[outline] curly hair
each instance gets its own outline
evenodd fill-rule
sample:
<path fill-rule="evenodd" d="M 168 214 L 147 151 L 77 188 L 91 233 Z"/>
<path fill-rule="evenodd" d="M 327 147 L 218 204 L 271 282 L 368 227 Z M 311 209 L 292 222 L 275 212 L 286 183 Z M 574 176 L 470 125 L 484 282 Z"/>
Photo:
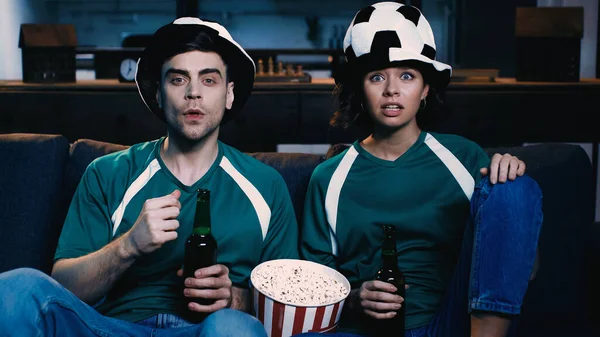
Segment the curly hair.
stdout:
<path fill-rule="evenodd" d="M 354 69 L 346 63 L 340 70 L 338 74 L 337 83 L 333 93 L 338 100 L 340 109 L 336 110 L 329 122 L 330 126 L 347 129 L 354 125 L 368 131 L 372 131 L 374 126 L 372 118 L 364 109 L 363 104 L 365 100 L 363 84 L 363 79 L 367 71 Z M 425 108 L 419 110 L 416 116 L 418 126 L 424 130 L 431 129 L 438 119 L 443 102 L 442 97 L 442 92 L 430 85 Z M 428 79 L 431 70 L 424 66 L 419 62 L 405 62 L 401 64 L 412 67 L 420 71 L 423 76 L 425 83 L 429 83 Z"/>

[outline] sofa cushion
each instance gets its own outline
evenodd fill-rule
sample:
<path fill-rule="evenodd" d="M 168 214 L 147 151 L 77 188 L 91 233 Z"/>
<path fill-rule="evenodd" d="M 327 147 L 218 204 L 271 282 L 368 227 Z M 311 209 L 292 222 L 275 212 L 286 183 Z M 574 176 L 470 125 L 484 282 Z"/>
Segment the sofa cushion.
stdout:
<path fill-rule="evenodd" d="M 68 155 L 69 143 L 65 136 L 55 135 L 27 134 L 0 134 L 0 152 L 4 161 L 0 167 L 0 243 L 0 272 L 22 267 L 30 267 L 49 273 L 51 269 L 52 258 L 61 228 L 54 225 L 59 192 L 61 186 L 63 168 Z"/>

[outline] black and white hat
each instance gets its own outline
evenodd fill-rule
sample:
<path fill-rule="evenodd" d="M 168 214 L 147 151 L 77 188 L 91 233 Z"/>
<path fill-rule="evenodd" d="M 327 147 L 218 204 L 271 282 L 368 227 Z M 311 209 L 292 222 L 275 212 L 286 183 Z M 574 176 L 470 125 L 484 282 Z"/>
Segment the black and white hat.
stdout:
<path fill-rule="evenodd" d="M 436 47 L 432 30 L 428 22 L 419 10 L 415 7 L 394 2 L 380 2 L 362 9 L 355 16 L 346 33 L 343 46 L 347 62 L 352 68 L 363 72 L 367 72 L 405 63 L 419 64 L 421 70 L 426 72 L 425 76 L 432 86 L 438 88 L 444 88 L 449 82 L 452 70 L 451 66 L 435 60 L 436 54 Z"/>
<path fill-rule="evenodd" d="M 182 17 L 158 29 L 153 35 L 149 44 L 144 50 L 138 61 L 135 79 L 138 90 L 146 106 L 163 121 L 165 120 L 164 114 L 156 99 L 157 87 L 162 66 L 166 60 L 182 52 L 182 47 L 196 39 L 199 33 L 207 33 L 213 41 L 217 50 L 228 67 L 229 80 L 234 82 L 234 101 L 231 109 L 226 112 L 224 120 L 228 120 L 243 108 L 252 90 L 256 73 L 254 61 L 239 44 L 235 41 L 223 26 L 215 22 L 206 21 L 193 17 Z"/>

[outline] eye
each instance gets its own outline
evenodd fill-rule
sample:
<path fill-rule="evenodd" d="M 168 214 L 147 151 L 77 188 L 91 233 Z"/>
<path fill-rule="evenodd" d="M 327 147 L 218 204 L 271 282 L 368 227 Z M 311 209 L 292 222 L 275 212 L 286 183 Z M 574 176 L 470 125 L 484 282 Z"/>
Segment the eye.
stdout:
<path fill-rule="evenodd" d="M 411 74 L 407 72 L 403 73 L 400 77 L 400 79 L 405 80 L 410 80 L 414 78 L 415 77 Z"/>
<path fill-rule="evenodd" d="M 184 79 L 181 77 L 175 77 L 171 79 L 171 83 L 176 85 L 180 85 L 184 83 Z"/>
<path fill-rule="evenodd" d="M 211 78 L 205 78 L 204 81 L 206 84 L 214 84 L 215 82 L 215 80 Z"/>
<path fill-rule="evenodd" d="M 380 74 L 375 74 L 370 77 L 370 81 L 375 82 L 380 82 L 386 79 Z"/>

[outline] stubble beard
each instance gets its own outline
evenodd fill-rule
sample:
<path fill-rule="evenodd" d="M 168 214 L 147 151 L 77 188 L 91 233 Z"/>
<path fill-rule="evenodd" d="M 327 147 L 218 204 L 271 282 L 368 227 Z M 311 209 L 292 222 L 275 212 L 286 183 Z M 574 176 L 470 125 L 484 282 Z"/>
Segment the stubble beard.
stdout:
<path fill-rule="evenodd" d="M 183 149 L 196 147 L 198 144 L 203 143 L 212 135 L 216 132 L 218 134 L 221 118 L 218 117 L 214 111 L 206 114 L 201 121 L 194 123 L 186 123 L 178 118 L 174 122 L 169 122 L 167 128 L 169 137 L 179 145 L 179 147 Z"/>

